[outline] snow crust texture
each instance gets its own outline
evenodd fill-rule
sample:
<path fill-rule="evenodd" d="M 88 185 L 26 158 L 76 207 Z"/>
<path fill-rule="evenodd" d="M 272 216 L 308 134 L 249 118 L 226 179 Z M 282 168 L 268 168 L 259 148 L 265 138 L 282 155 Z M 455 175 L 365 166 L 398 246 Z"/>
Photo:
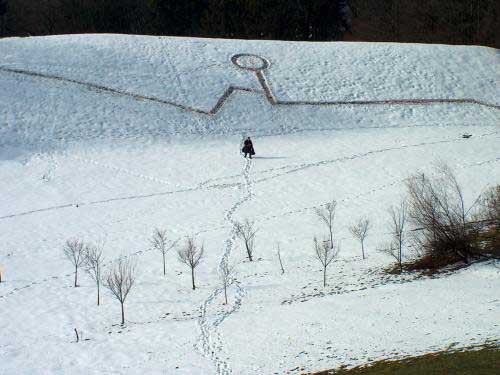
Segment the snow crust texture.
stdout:
<path fill-rule="evenodd" d="M 389 275 L 383 271 L 392 261 L 376 250 L 389 240 L 387 208 L 401 199 L 409 173 L 422 171 L 432 176 L 434 163 L 443 161 L 453 167 L 470 203 L 484 189 L 500 181 L 500 60 L 498 50 L 476 47 L 354 43 L 301 43 L 104 35 L 0 39 L 0 271 L 0 374 L 270 374 L 299 373 L 492 341 L 499 341 L 500 273 L 493 263 L 483 263 L 437 277 L 419 277 L 411 274 Z M 128 257 L 137 263 L 137 281 L 126 303 L 126 325 L 119 325 L 120 304 L 104 291 L 101 306 L 95 306 L 95 283 L 81 270 L 78 288 L 72 287 L 73 269 L 61 250 L 65 240 L 76 237 L 105 243 L 106 271 L 118 257 Z M 171 241 L 194 235 L 205 247 L 205 257 L 196 272 L 197 290 L 190 290 L 190 271 L 178 262 L 174 250 L 167 254 L 167 276 L 163 276 L 161 254 L 151 249 L 150 240 L 155 227 L 165 228 Z M 313 210 L 334 199 L 338 202 L 334 234 L 341 243 L 340 257 L 329 267 L 327 287 L 322 286 L 321 266 L 313 256 L 312 239 L 325 233 Z M 255 260 L 250 263 L 234 229 L 236 221 L 254 219 L 258 230 L 255 241 Z M 365 244 L 367 260 L 346 227 L 362 216 L 369 217 L 373 225 Z M 219 275 L 223 265 L 237 266 L 226 306 Z M 253 160 L 243 160 L 239 152 L 242 138 L 251 135 L 257 154 Z M 281 272 L 276 250 L 279 241 L 285 273 Z M 81 332 L 84 340 L 75 343 L 74 328 Z"/>

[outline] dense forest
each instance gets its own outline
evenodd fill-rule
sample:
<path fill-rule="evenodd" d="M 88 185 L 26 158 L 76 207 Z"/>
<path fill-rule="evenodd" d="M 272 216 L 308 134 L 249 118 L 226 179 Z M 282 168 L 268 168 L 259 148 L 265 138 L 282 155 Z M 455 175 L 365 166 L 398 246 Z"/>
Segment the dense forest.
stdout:
<path fill-rule="evenodd" d="M 458 44 L 477 44 L 499 47 L 500 42 L 498 21 L 500 17 L 500 0 L 367 0 L 53 0 L 0 0 L 0 36 L 18 36 L 84 33 L 119 33 L 256 39 L 311 40 L 317 41 L 336 40 L 423 42 Z"/>
<path fill-rule="evenodd" d="M 349 0 L 353 16 L 352 40 L 409 42 L 483 45 L 500 48 L 500 0 L 495 0 Z"/>

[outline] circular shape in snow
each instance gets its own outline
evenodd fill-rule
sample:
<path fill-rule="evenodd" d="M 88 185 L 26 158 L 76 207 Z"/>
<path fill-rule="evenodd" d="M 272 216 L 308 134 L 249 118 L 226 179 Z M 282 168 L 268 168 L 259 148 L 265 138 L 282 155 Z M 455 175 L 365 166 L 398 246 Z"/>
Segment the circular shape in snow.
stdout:
<path fill-rule="evenodd" d="M 267 69 L 270 65 L 270 62 L 266 59 L 257 55 L 249 54 L 238 54 L 233 56 L 232 56 L 231 60 L 233 64 L 243 69 L 253 71 L 258 71 Z"/>

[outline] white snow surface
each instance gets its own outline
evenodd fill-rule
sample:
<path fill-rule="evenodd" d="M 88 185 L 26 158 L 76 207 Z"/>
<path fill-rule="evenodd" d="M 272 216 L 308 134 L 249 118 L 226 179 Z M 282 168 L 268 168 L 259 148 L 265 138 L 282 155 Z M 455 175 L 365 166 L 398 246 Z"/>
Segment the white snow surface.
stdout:
<path fill-rule="evenodd" d="M 500 272 L 492 263 L 482 263 L 435 278 L 384 274 L 392 260 L 376 250 L 389 240 L 387 208 L 405 194 L 404 180 L 413 172 L 433 173 L 433 164 L 444 161 L 453 167 L 470 203 L 483 189 L 500 183 L 500 56 L 497 50 L 478 47 L 374 43 L 301 43 L 107 35 L 74 35 L 0 40 L 0 271 L 0 374 L 270 374 L 299 373 L 480 343 L 500 337 Z M 94 282 L 81 270 L 78 288 L 72 288 L 73 269 L 61 250 L 65 241 L 78 236 L 92 242 L 105 240 L 106 266 L 123 255 L 137 263 L 137 282 L 125 304 L 126 326 L 120 326 L 120 305 L 103 289 L 101 306 L 97 307 Z M 177 260 L 175 250 L 167 254 L 167 275 L 163 277 L 161 254 L 152 250 L 149 241 L 155 227 L 165 228 L 172 240 L 193 234 L 205 247 L 205 257 L 196 272 L 197 290 L 191 291 L 189 270 Z M 341 253 L 329 268 L 327 288 L 322 286 L 321 266 L 313 255 L 312 238 L 325 232 L 313 211 L 333 198 L 339 202 L 334 236 L 341 241 Z M 247 261 L 243 245 L 234 238 L 232 224 L 245 218 L 254 219 L 258 228 L 254 263 Z M 359 245 L 346 228 L 360 216 L 368 216 L 374 224 L 366 243 L 367 259 L 362 260 Z M 240 53 L 259 55 L 270 63 L 260 83 L 256 73 L 233 65 L 230 59 Z M 236 265 L 236 280 L 229 289 L 229 304 L 224 306 L 218 267 L 223 261 Z M 465 103 L 331 104 L 336 101 L 375 101 L 412 99 L 466 99 Z M 243 136 L 252 136 L 258 157 L 246 162 L 238 152 Z M 238 87 L 214 114 L 210 114 L 229 87 Z M 286 273 L 281 273 L 275 248 L 279 241 Z M 84 341 L 76 343 L 73 328 L 82 332 Z"/>

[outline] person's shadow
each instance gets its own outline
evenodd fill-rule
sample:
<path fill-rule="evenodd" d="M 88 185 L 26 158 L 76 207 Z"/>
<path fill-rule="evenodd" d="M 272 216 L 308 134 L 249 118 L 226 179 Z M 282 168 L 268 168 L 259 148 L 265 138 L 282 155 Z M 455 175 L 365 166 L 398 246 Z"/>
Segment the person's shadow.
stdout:
<path fill-rule="evenodd" d="M 269 156 L 253 156 L 252 159 L 259 159 L 268 160 L 281 159 L 285 159 L 289 157 L 285 157 L 275 156 L 277 157 Z"/>

